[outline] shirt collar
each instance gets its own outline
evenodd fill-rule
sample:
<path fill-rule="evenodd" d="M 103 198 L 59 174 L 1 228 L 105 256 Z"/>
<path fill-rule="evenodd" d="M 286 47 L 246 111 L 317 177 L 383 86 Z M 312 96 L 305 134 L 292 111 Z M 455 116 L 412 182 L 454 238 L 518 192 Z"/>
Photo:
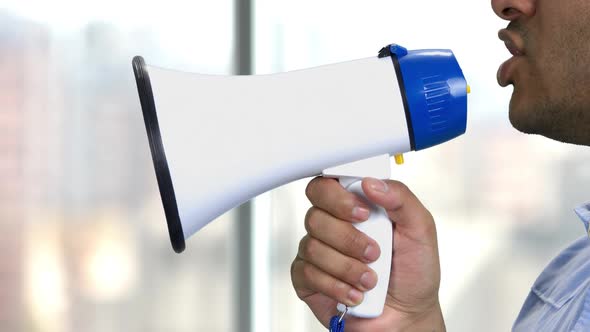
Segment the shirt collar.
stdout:
<path fill-rule="evenodd" d="M 574 210 L 585 226 L 586 232 L 590 238 L 590 202 L 577 206 Z"/>

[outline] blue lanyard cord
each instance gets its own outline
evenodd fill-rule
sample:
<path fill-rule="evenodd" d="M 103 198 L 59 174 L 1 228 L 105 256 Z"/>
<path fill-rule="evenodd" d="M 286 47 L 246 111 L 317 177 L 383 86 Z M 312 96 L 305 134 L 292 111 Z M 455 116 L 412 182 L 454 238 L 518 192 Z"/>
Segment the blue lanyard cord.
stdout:
<path fill-rule="evenodd" d="M 343 319 L 338 315 L 332 317 L 330 323 L 330 327 L 329 332 L 344 332 L 345 322 L 345 320 Z"/>
<path fill-rule="evenodd" d="M 329 332 L 344 332 L 345 322 L 344 317 L 348 311 L 348 307 L 346 307 L 345 311 L 339 314 L 332 317 L 330 323 L 330 327 Z"/>

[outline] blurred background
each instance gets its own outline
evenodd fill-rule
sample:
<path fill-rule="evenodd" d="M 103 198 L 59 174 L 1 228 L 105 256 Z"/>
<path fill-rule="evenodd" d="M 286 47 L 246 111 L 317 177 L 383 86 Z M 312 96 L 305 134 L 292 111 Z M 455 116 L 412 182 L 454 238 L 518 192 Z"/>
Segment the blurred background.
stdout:
<path fill-rule="evenodd" d="M 382 46 L 394 42 L 409 48 L 452 48 L 472 88 L 467 134 L 440 147 L 406 155 L 406 164 L 393 168 L 393 177 L 407 183 L 434 215 L 438 226 L 442 271 L 441 301 L 449 331 L 508 331 L 538 273 L 560 249 L 585 233 L 572 208 L 588 199 L 582 187 L 590 180 L 590 170 L 581 166 L 590 156 L 587 148 L 561 144 L 514 131 L 506 118 L 511 88 L 501 89 L 496 82 L 496 69 L 509 55 L 495 33 L 507 24 L 494 16 L 489 1 L 455 0 L 392 1 L 306 0 L 206 0 L 151 2 L 103 0 L 99 2 L 67 1 L 4 0 L 0 5 L 0 331 L 73 331 L 325 331 L 292 290 L 289 269 L 300 239 L 304 235 L 303 218 L 309 205 L 303 192 L 309 178 L 278 188 L 223 216 L 187 241 L 187 249 L 181 256 L 173 253 L 169 241 L 131 65 L 132 56 L 141 55 L 153 65 L 211 74 L 261 74 L 286 71 L 376 55 Z"/>

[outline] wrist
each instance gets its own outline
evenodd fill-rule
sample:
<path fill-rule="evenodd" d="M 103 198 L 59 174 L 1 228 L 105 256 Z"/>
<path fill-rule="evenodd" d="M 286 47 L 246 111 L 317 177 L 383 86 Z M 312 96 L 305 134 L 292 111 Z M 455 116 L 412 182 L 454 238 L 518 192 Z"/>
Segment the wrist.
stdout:
<path fill-rule="evenodd" d="M 391 312 L 391 314 L 388 318 L 388 323 L 389 329 L 386 330 L 389 332 L 446 332 L 446 328 L 444 323 L 444 319 L 440 305 L 441 304 L 437 301 L 432 307 L 427 310 L 417 313 L 401 313 L 398 311 Z"/>

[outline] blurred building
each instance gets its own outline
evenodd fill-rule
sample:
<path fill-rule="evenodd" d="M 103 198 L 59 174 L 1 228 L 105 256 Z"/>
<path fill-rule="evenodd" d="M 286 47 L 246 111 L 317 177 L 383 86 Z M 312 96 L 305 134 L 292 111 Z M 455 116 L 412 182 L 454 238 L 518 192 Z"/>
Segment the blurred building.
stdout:
<path fill-rule="evenodd" d="M 19 331 L 29 327 L 25 308 L 27 300 L 24 296 L 26 287 L 25 269 L 26 241 L 25 233 L 27 220 L 30 216 L 27 208 L 43 200 L 44 193 L 42 189 L 48 170 L 43 166 L 45 157 L 48 157 L 50 142 L 38 138 L 47 136 L 45 132 L 33 132 L 48 120 L 47 108 L 42 104 L 44 99 L 43 90 L 35 87 L 43 86 L 46 81 L 49 35 L 43 26 L 25 21 L 0 12 L 0 21 L 2 25 L 0 32 L 0 324 L 5 331 Z M 51 142 L 54 137 L 46 137 Z M 34 128 L 29 127 L 32 122 Z"/>
<path fill-rule="evenodd" d="M 234 283 L 242 271 L 237 271 L 233 215 L 229 212 L 191 238 L 182 256 L 171 251 L 131 66 L 131 58 L 138 54 L 158 65 L 213 74 L 229 73 L 231 61 L 233 1 L 208 1 L 141 3 L 141 16 L 132 2 L 79 2 L 63 11 L 64 5 L 14 1 L 11 6 L 43 23 L 0 12 L 0 330 L 44 332 L 165 331 L 237 331 L 243 322 L 235 321 L 240 288 L 252 286 L 246 282 Z M 486 14 L 449 18 L 438 14 L 450 5 L 442 2 L 378 2 L 367 6 L 333 0 L 296 2 L 260 0 L 256 3 L 254 42 L 256 72 L 261 74 L 320 65 L 370 56 L 386 43 L 399 42 L 409 47 L 453 47 L 473 88 L 467 135 L 435 148 L 406 155 L 406 165 L 393 168 L 393 177 L 407 183 L 436 217 L 443 275 L 441 297 L 449 331 L 508 331 L 532 282 L 550 258 L 583 230 L 571 209 L 588 198 L 583 186 L 590 178 L 583 165 L 590 155 L 513 131 L 506 118 L 507 94 L 499 94 L 492 66 L 499 63 L 501 44 L 493 38 L 499 24 L 485 3 L 464 0 L 454 3 L 469 12 Z M 260 238 L 264 277 L 257 281 L 263 305 L 252 310 L 267 328 L 255 332 L 326 331 L 294 293 L 288 271 L 304 231 L 303 219 L 309 204 L 304 193 L 307 179 L 273 190 L 265 214 L 270 218 L 256 227 L 268 227 Z M 421 22 L 433 22 L 437 33 Z M 406 13 L 391 21 L 391 13 Z M 414 13 L 424 18 L 416 24 Z"/>

